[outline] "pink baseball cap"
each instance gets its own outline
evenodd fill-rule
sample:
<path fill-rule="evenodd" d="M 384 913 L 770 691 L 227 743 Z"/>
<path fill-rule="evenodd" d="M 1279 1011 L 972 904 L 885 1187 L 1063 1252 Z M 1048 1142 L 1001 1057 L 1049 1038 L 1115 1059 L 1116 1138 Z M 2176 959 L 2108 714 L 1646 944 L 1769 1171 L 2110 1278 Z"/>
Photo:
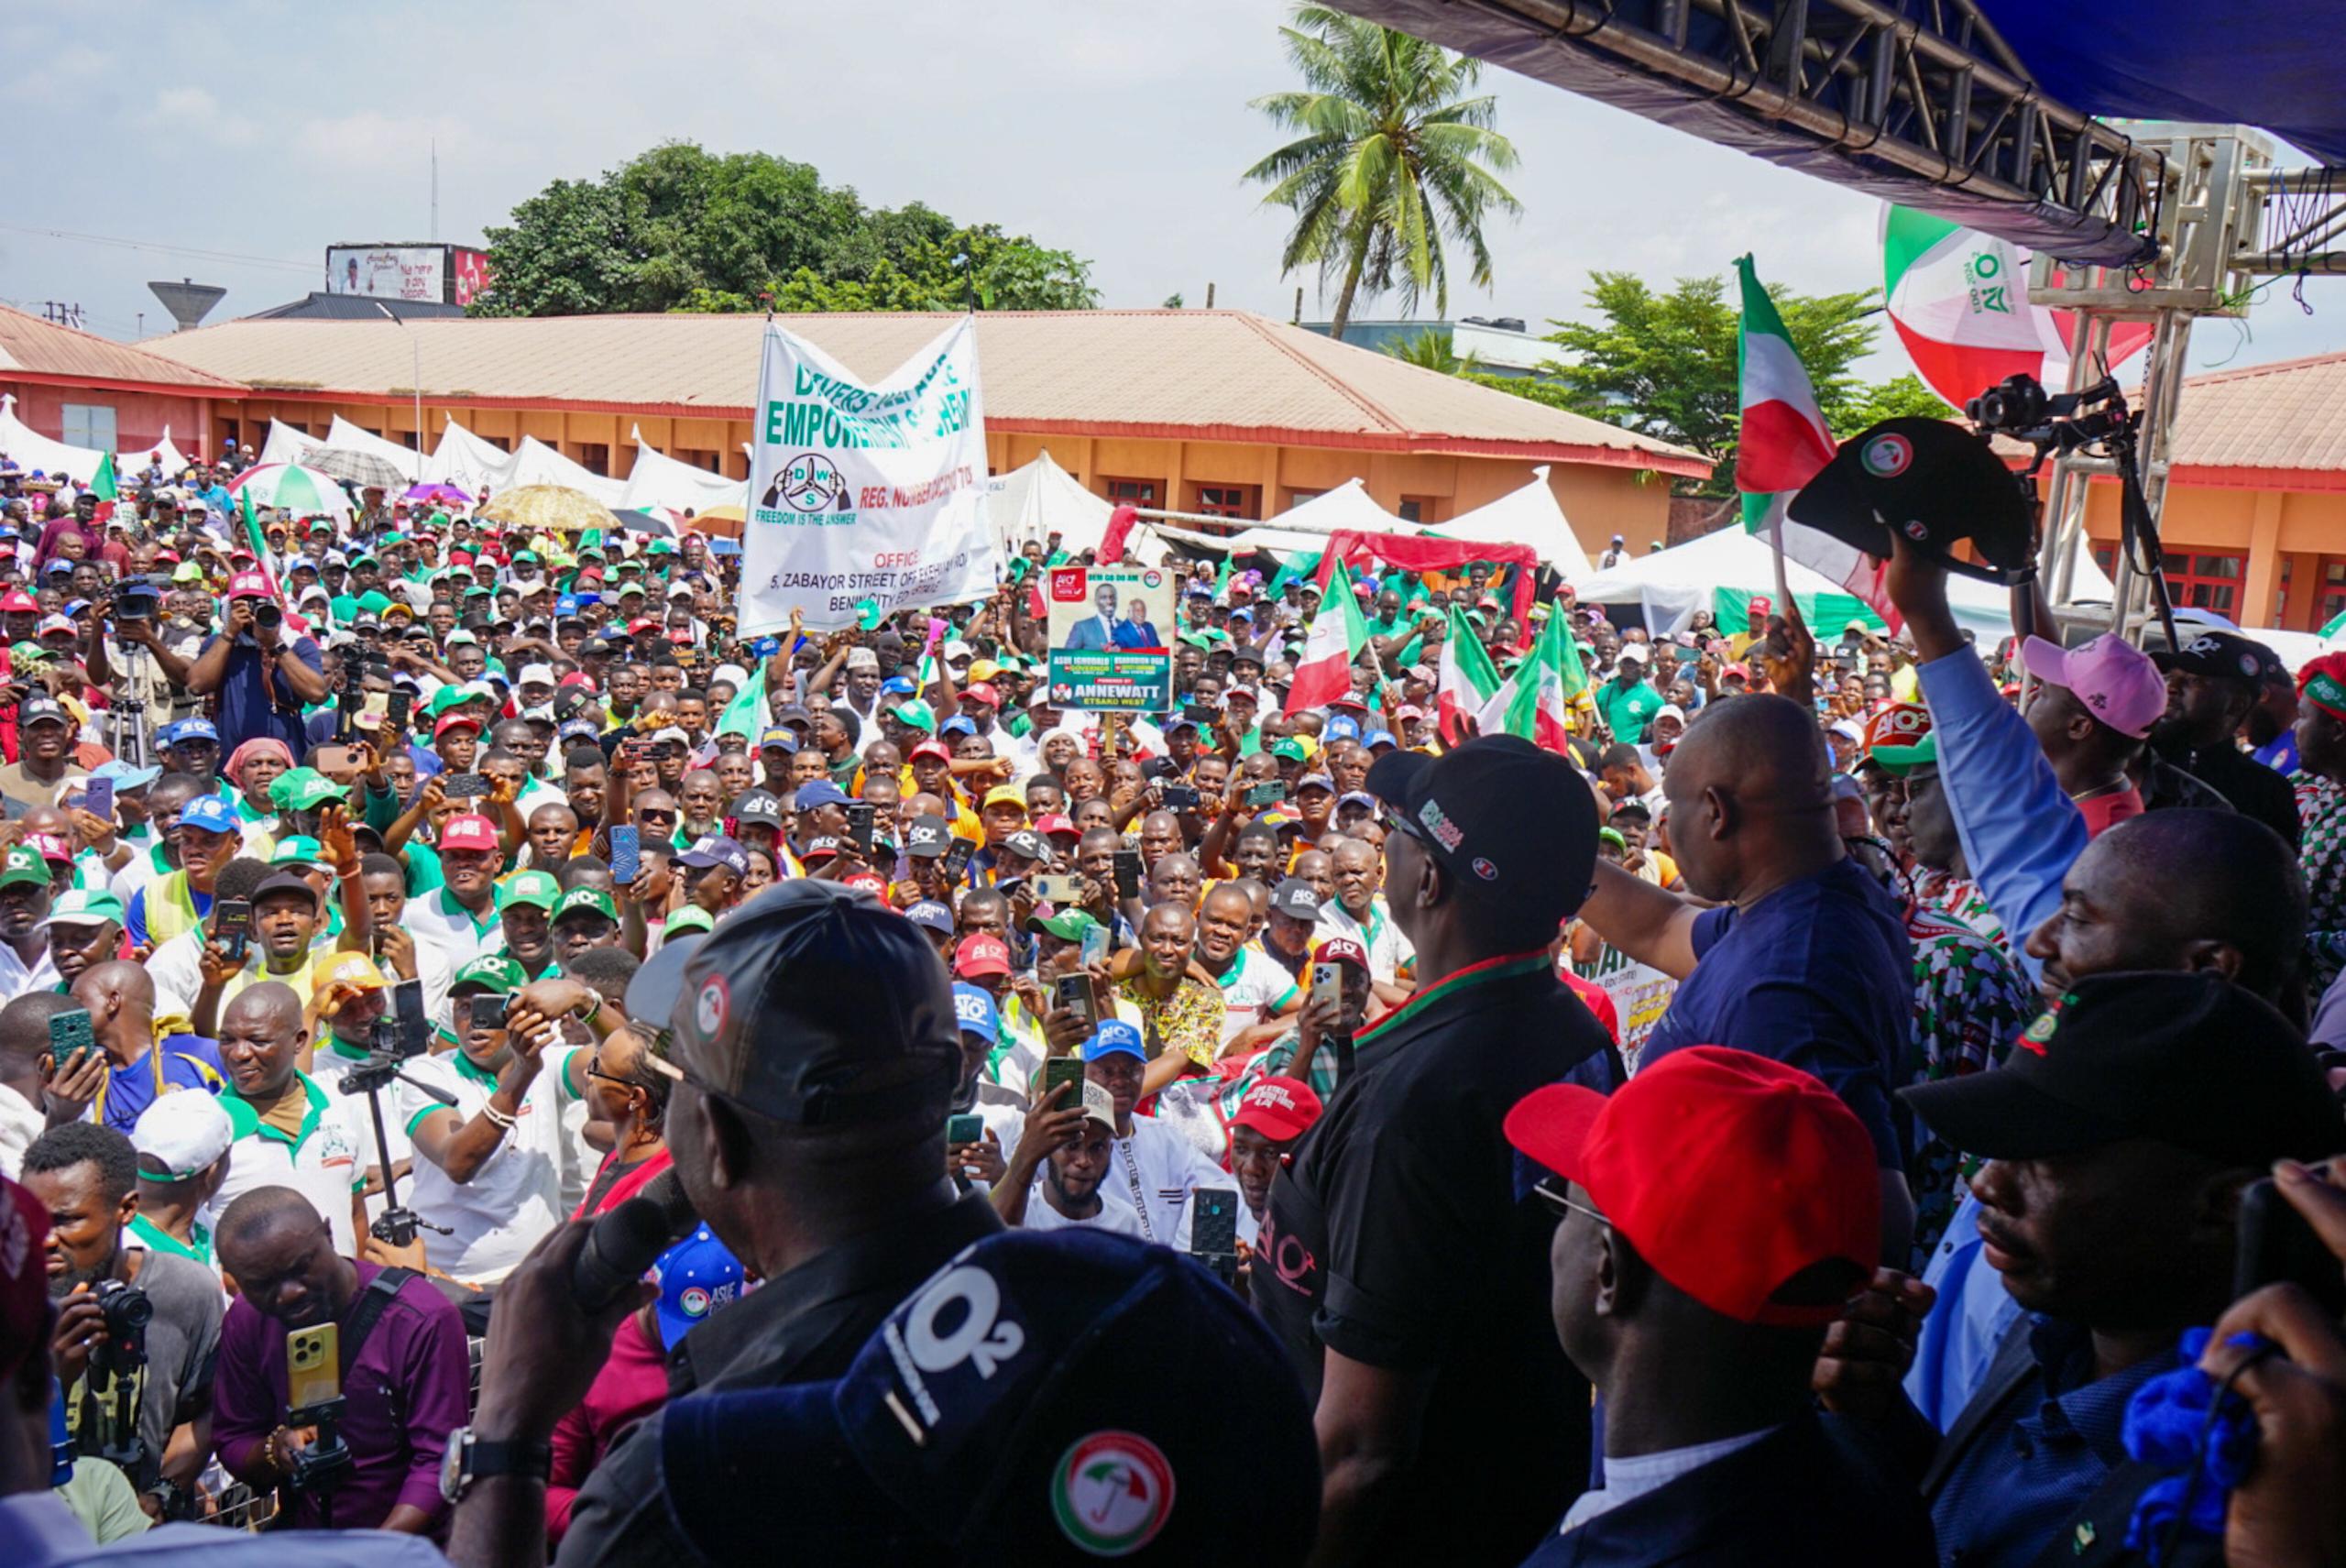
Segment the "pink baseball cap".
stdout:
<path fill-rule="evenodd" d="M 235 574 L 231 578 L 226 597 L 232 599 L 246 597 L 269 598 L 274 597 L 269 577 L 259 571 L 244 571 Z"/>
<path fill-rule="evenodd" d="M 2099 720 L 2129 738 L 2143 739 L 2166 708 L 2165 679 L 2150 656 L 2114 633 L 2104 633 L 2071 650 L 2032 635 L 2021 647 L 2021 663 L 2036 678 L 2068 689 Z"/>

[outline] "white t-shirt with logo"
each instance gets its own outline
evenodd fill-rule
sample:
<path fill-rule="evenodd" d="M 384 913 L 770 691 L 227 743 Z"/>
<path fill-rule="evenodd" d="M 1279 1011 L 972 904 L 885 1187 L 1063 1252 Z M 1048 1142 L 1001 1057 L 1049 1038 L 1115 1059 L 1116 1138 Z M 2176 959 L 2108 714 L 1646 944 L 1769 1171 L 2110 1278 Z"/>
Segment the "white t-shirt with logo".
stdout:
<path fill-rule="evenodd" d="M 1226 1047 L 1246 1028 L 1268 1020 L 1271 1011 L 1297 993 L 1297 982 L 1285 968 L 1257 948 L 1242 945 L 1233 962 L 1219 979 L 1226 1013 L 1221 1042 Z"/>
<path fill-rule="evenodd" d="M 552 1047 L 543 1053 L 541 1069 L 525 1091 L 511 1127 L 469 1182 L 459 1184 L 416 1149 L 410 1204 L 427 1222 L 451 1229 L 452 1235 L 423 1232 L 427 1257 L 433 1265 L 462 1282 L 481 1283 L 499 1279 L 565 1218 L 560 1204 L 561 1141 L 565 1136 L 562 1112 L 572 1096 L 566 1087 L 568 1058 L 582 1047 Z M 456 1097 L 454 1112 L 461 1124 L 477 1116 L 496 1089 L 495 1074 L 485 1075 L 458 1051 L 415 1058 L 401 1070 Z M 402 1130 L 412 1139 L 415 1127 L 427 1114 L 449 1108 L 402 1082 L 393 1096 Z"/>
<path fill-rule="evenodd" d="M 221 1213 L 242 1193 L 260 1187 L 283 1186 L 300 1192 L 330 1225 L 335 1248 L 345 1255 L 356 1255 L 358 1242 L 352 1224 L 352 1191 L 363 1183 L 365 1164 L 334 1094 L 312 1077 L 296 1072 L 296 1078 L 308 1092 L 309 1107 L 299 1133 L 293 1139 L 259 1121 L 259 1109 L 232 1091 L 220 1094 L 219 1102 L 229 1113 L 235 1133 L 228 1172 L 218 1192 L 198 1216 L 198 1223 L 215 1230 Z"/>
<path fill-rule="evenodd" d="M 1340 936 L 1360 943 L 1367 954 L 1371 976 L 1378 981 L 1394 982 L 1414 960 L 1414 948 L 1394 923 L 1382 895 L 1373 896 L 1366 922 L 1356 919 L 1332 897 L 1321 907 L 1316 932 L 1317 940 Z"/>

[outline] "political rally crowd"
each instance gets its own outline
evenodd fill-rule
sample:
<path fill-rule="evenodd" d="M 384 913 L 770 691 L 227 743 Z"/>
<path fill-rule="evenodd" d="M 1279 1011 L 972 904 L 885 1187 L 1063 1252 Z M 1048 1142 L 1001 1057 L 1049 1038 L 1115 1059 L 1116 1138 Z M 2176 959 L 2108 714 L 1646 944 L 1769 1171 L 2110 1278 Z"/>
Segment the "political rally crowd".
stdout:
<path fill-rule="evenodd" d="M 1046 576 L 1099 563 L 1054 536 L 1015 544 L 990 598 L 742 631 L 740 547 L 685 517 L 546 529 L 448 487 L 360 490 L 323 517 L 254 507 L 247 452 L 90 488 L 0 463 L 0 1560 L 683 1564 L 730 1561 L 1822 1564 L 2346 1564 L 2346 653 L 2292 669 L 2250 632 L 2191 620 L 2150 651 L 2115 634 L 1977 641 L 1948 607 L 1945 465 L 1998 462 L 1979 444 L 1856 481 L 1892 535 L 1889 609 L 1820 636 L 1791 600 L 1652 628 L 1520 563 L 1168 557 L 1157 606 L 1101 604 L 1085 649 L 1166 656 L 1169 707 L 1084 712 L 1051 675 Z M 2054 626 L 2023 586 L 2014 623 Z"/>

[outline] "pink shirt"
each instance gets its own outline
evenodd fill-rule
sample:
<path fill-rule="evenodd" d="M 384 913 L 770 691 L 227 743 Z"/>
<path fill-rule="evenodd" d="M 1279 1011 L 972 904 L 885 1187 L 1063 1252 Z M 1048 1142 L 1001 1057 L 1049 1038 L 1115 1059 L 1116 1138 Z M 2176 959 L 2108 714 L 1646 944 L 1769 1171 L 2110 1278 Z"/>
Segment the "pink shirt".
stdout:
<path fill-rule="evenodd" d="M 549 1543 L 558 1544 L 567 1526 L 577 1491 L 621 1432 L 635 1421 L 660 1409 L 669 1393 L 665 1350 L 655 1338 L 644 1333 L 641 1312 L 629 1315 L 615 1333 L 610 1354 L 579 1406 L 562 1418 L 553 1435 L 553 1465 L 545 1501 Z"/>

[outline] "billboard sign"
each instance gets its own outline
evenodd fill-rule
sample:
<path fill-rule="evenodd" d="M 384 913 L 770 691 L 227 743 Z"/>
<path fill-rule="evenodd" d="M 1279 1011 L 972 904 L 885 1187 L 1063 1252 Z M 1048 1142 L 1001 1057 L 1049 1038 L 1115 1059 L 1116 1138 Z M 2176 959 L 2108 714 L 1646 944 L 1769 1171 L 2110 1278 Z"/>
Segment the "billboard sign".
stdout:
<path fill-rule="evenodd" d="M 367 297 L 466 305 L 488 287 L 487 253 L 477 248 L 428 244 L 404 245 L 334 246 L 326 250 L 326 292 Z"/>
<path fill-rule="evenodd" d="M 1178 589 L 1172 578 L 1159 568 L 1137 566 L 1058 566 L 1046 573 L 1049 686 L 1053 707 L 1098 712 L 1165 713 L 1171 707 L 1171 663 L 1167 638 L 1173 625 Z"/>

